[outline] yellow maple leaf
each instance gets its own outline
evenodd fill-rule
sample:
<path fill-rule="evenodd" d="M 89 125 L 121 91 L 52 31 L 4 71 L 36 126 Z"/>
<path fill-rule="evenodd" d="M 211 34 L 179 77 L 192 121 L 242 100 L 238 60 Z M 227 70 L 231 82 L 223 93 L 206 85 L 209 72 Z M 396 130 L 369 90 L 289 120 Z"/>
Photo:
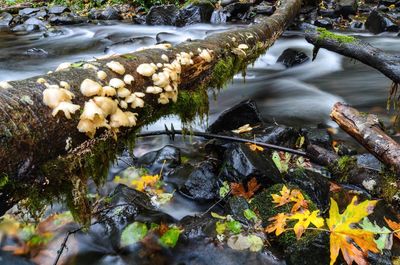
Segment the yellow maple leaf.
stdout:
<path fill-rule="evenodd" d="M 304 197 L 300 190 L 296 189 L 291 190 L 289 189 L 284 185 L 281 190 L 280 193 L 282 195 L 275 194 L 271 194 L 271 195 L 273 199 L 273 203 L 278 204 L 274 207 L 277 207 L 282 206 L 288 203 L 293 202 L 295 203 L 292 208 L 291 212 L 293 213 L 297 211 L 301 208 L 306 209 L 308 208 L 308 202 Z"/>
<path fill-rule="evenodd" d="M 268 233 L 272 233 L 275 231 L 276 236 L 278 236 L 284 232 L 285 230 L 286 225 L 286 221 L 288 218 L 288 216 L 284 213 L 280 213 L 268 219 L 268 221 L 274 221 L 264 230 Z"/>
<path fill-rule="evenodd" d="M 324 224 L 324 219 L 318 216 L 319 214 L 319 210 L 316 210 L 310 213 L 309 209 L 302 212 L 297 212 L 297 213 L 289 217 L 289 219 L 295 219 L 299 221 L 294 225 L 294 230 L 297 239 L 301 239 L 300 238 L 304 232 L 309 226 L 311 224 L 312 224 L 317 228 L 321 228 Z"/>
<path fill-rule="evenodd" d="M 357 204 L 357 198 L 356 195 L 341 215 L 338 206 L 335 200 L 331 199 L 331 204 L 329 212 L 329 217 L 327 220 L 327 224 L 330 231 L 330 265 L 334 264 L 339 254 L 339 251 L 341 251 L 346 263 L 350 265 L 354 262 L 360 265 L 364 265 L 368 264 L 367 259 L 368 251 L 378 253 L 379 251 L 374 240 L 374 233 L 360 229 L 355 228 L 354 224 L 356 224 L 371 213 L 377 201 L 371 201 L 367 200 L 361 203 Z M 354 244 L 355 243 L 360 248 L 357 248 Z"/>
<path fill-rule="evenodd" d="M 234 133 L 239 134 L 252 131 L 253 128 L 249 125 L 251 124 L 246 124 L 242 126 L 237 129 L 231 131 Z"/>
<path fill-rule="evenodd" d="M 145 191 L 146 188 L 154 188 L 156 184 L 160 179 L 160 176 L 158 175 L 145 175 L 137 179 L 131 181 L 131 185 L 137 190 L 141 191 Z"/>
<path fill-rule="evenodd" d="M 264 151 L 264 148 L 255 144 L 251 143 L 246 143 L 252 151 L 262 151 L 260 152 Z"/>
<path fill-rule="evenodd" d="M 275 207 L 283 206 L 291 201 L 290 197 L 291 191 L 284 185 L 282 188 L 282 190 L 280 192 L 281 195 L 275 194 L 271 194 L 271 195 L 273 199 L 273 203 L 277 204 Z"/>

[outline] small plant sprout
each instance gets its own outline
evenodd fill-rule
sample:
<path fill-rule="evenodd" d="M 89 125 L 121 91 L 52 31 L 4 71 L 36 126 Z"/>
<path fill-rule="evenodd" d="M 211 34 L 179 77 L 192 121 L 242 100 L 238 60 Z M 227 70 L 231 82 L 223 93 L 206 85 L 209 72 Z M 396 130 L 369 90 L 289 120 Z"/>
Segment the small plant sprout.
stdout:
<path fill-rule="evenodd" d="M 121 75 L 125 74 L 125 67 L 120 63 L 115 61 L 111 61 L 106 64 L 106 66 L 112 70 L 112 71 Z"/>
<path fill-rule="evenodd" d="M 101 97 L 102 96 L 111 96 L 111 97 L 116 95 L 116 91 L 115 88 L 114 88 L 110 86 L 104 86 L 102 89 Z"/>
<path fill-rule="evenodd" d="M 121 98 L 125 98 L 131 95 L 131 94 L 130 90 L 124 87 L 120 88 L 118 88 L 117 91 L 117 96 Z"/>
<path fill-rule="evenodd" d="M 59 84 L 61 85 L 59 86 L 65 89 L 70 90 L 71 86 L 66 82 L 65 81 L 61 81 Z"/>
<path fill-rule="evenodd" d="M 61 102 L 71 102 L 72 98 L 75 97 L 73 93 L 65 89 L 53 88 L 48 88 L 43 91 L 43 103 L 53 109 L 57 107 Z"/>
<path fill-rule="evenodd" d="M 138 66 L 136 70 L 140 75 L 149 77 L 153 75 L 154 74 L 156 70 L 152 65 L 146 63 Z"/>
<path fill-rule="evenodd" d="M 89 97 L 97 95 L 101 95 L 102 91 L 102 85 L 90 79 L 85 79 L 81 84 L 80 89 L 81 93 L 85 96 Z"/>
<path fill-rule="evenodd" d="M 162 54 L 161 57 L 162 60 L 166 62 L 169 62 L 169 58 L 166 54 Z"/>
<path fill-rule="evenodd" d="M 70 68 L 72 64 L 68 62 L 63 62 L 65 63 L 61 63 L 56 69 L 55 72 L 56 72 L 69 69 Z"/>
<path fill-rule="evenodd" d="M 125 82 L 122 80 L 118 78 L 112 78 L 109 83 L 110 86 L 118 89 L 119 88 L 124 88 L 125 86 Z"/>
<path fill-rule="evenodd" d="M 211 62 L 212 61 L 212 57 L 208 49 L 203 49 L 199 55 L 201 58 L 207 62 Z"/>
<path fill-rule="evenodd" d="M 104 114 L 107 116 L 115 113 L 118 107 L 118 105 L 115 101 L 108 97 L 103 97 L 97 96 L 99 97 L 94 97 L 93 100 L 99 108 L 101 108 Z"/>
<path fill-rule="evenodd" d="M 165 87 L 169 85 L 169 76 L 167 72 L 161 72 L 157 74 L 153 74 L 152 79 L 155 86 L 161 87 Z"/>
<path fill-rule="evenodd" d="M 70 102 L 60 102 L 57 107 L 53 109 L 52 114 L 53 118 L 54 117 L 58 114 L 58 112 L 62 111 L 67 119 L 71 119 L 71 114 L 73 114 L 78 110 L 80 109 L 80 106 L 72 103 Z"/>
<path fill-rule="evenodd" d="M 163 90 L 162 88 L 155 86 L 148 86 L 146 89 L 146 93 L 154 94 L 158 94 L 162 92 Z"/>
<path fill-rule="evenodd" d="M 102 109 L 91 99 L 89 101 L 85 102 L 84 109 L 80 117 L 81 120 L 85 119 L 93 121 L 96 118 L 104 119 L 104 113 Z"/>
<path fill-rule="evenodd" d="M 167 95 L 164 93 L 160 93 L 158 100 L 158 103 L 161 104 L 167 104 L 169 103 L 169 99 Z"/>
<path fill-rule="evenodd" d="M 98 79 L 103 80 L 105 80 L 107 77 L 107 75 L 105 71 L 100 70 L 100 71 L 97 72 L 97 75 Z"/>
<path fill-rule="evenodd" d="M 86 63 L 82 66 L 84 70 L 85 69 L 89 69 L 98 70 L 98 67 L 95 66 L 91 64 L 87 63 Z"/>
<path fill-rule="evenodd" d="M 242 50 L 247 50 L 249 48 L 248 45 L 244 44 L 240 44 L 239 43 L 238 48 Z"/>
<path fill-rule="evenodd" d="M 134 81 L 134 77 L 132 75 L 128 74 L 126 76 L 125 74 L 123 81 L 128 85 L 132 85 L 130 84 Z"/>

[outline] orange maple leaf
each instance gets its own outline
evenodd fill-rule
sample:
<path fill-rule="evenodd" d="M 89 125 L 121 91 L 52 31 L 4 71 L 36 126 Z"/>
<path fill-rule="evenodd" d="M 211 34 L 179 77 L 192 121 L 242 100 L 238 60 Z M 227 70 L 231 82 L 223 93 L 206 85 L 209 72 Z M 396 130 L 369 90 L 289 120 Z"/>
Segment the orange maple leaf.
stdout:
<path fill-rule="evenodd" d="M 264 230 L 268 233 L 272 233 L 275 231 L 276 236 L 278 236 L 284 232 L 285 231 L 286 223 L 288 216 L 284 213 L 280 213 L 268 219 L 268 221 L 274 221 Z"/>
<path fill-rule="evenodd" d="M 398 223 L 386 218 L 385 216 L 384 219 L 388 225 L 394 232 L 394 236 L 398 238 L 399 240 L 400 238 L 400 223 Z"/>
<path fill-rule="evenodd" d="M 300 190 L 296 189 L 291 190 L 289 189 L 284 185 L 281 190 L 280 193 L 282 195 L 275 194 L 271 194 L 271 195 L 273 199 L 273 203 L 278 204 L 274 207 L 277 207 L 282 206 L 288 203 L 293 202 L 295 203 L 292 208 L 291 212 L 293 213 L 297 211 L 301 208 L 306 209 L 308 208 L 308 202 L 304 197 Z"/>
<path fill-rule="evenodd" d="M 247 184 L 247 192 L 246 190 L 243 185 L 244 184 L 238 183 L 231 183 L 231 191 L 233 195 L 244 197 L 245 199 L 249 199 L 253 197 L 255 193 L 260 187 L 262 185 L 258 184 L 258 183 L 255 177 L 253 177 Z"/>
<path fill-rule="evenodd" d="M 252 151 L 262 151 L 260 152 L 264 151 L 264 148 L 255 144 L 251 143 L 246 143 Z"/>

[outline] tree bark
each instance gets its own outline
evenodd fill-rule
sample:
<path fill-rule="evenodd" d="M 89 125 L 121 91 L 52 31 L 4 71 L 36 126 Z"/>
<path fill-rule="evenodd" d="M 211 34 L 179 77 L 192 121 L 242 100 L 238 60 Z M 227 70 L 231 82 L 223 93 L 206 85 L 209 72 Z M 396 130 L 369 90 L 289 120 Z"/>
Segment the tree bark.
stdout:
<path fill-rule="evenodd" d="M 315 56 L 319 48 L 323 48 L 357 60 L 376 69 L 392 80 L 396 84 L 400 84 L 400 56 L 389 54 L 367 43 L 352 37 L 337 35 L 322 29 L 310 29 L 305 32 L 305 37 L 307 41 L 315 46 Z"/>
<path fill-rule="evenodd" d="M 82 95 L 79 89 L 83 80 L 87 78 L 100 82 L 96 74 L 96 70 L 77 67 L 20 81 L 12 81 L 7 84 L 12 87 L 0 89 L 0 177 L 14 183 L 26 183 L 25 188 L 29 188 L 32 182 L 44 186 L 50 183 L 62 184 L 62 180 L 68 180 L 68 175 L 76 174 L 91 175 L 103 175 L 108 168 L 109 160 L 113 158 L 118 144 L 108 130 L 99 133 L 91 140 L 77 129 L 80 114 L 76 114 L 69 120 L 60 114 L 54 118 L 51 114 L 52 110 L 42 102 L 42 93 L 46 86 L 37 82 L 37 78 L 43 78 L 50 84 L 59 84 L 62 80 L 70 84 L 71 90 L 75 95 L 74 104 L 79 104 L 82 110 L 84 104 L 89 98 Z M 195 101 L 195 92 L 204 94 L 209 85 L 221 85 L 270 47 L 299 12 L 303 0 L 283 0 L 273 15 L 264 19 L 259 23 L 246 28 L 212 35 L 203 40 L 190 40 L 167 50 L 151 49 L 96 60 L 89 62 L 107 73 L 106 85 L 111 78 L 122 78 L 106 67 L 106 62 L 117 61 L 125 67 L 126 73 L 134 76 L 134 82 L 126 87 L 132 92 L 144 92 L 147 86 L 153 85 L 151 79 L 140 75 L 135 71 L 139 65 L 145 63 L 164 63 L 160 56 L 164 54 L 172 60 L 178 52 L 192 52 L 194 64 L 182 66 L 178 102 L 165 105 L 158 104 L 156 95 L 145 94 L 145 107 L 139 111 L 129 110 L 139 114 L 136 127 L 120 131 L 119 137 L 135 130 L 164 114 L 168 114 L 186 104 L 187 109 L 181 112 L 193 112 L 196 106 L 191 104 Z M 212 50 L 212 60 L 208 63 L 199 56 L 198 48 Z M 249 48 L 242 50 L 238 49 L 239 44 L 245 44 Z M 187 99 L 183 102 L 182 96 L 186 93 Z"/>
<path fill-rule="evenodd" d="M 400 174 L 400 144 L 395 141 L 385 133 L 379 123 L 378 116 L 370 114 L 369 115 L 361 113 L 355 109 L 343 103 L 336 103 L 333 108 L 331 113 L 331 117 L 340 127 L 354 138 L 378 159 L 390 168 L 393 168 L 399 178 Z"/>

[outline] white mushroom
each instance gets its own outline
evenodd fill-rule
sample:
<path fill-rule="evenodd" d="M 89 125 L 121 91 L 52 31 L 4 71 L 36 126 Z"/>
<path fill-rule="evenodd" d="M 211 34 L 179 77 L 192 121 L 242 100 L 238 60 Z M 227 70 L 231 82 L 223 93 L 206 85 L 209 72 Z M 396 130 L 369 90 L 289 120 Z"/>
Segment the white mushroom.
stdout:
<path fill-rule="evenodd" d="M 137 93 L 132 94 L 124 100 L 128 103 L 131 103 L 131 107 L 133 108 L 137 108 L 138 107 L 143 108 L 144 106 L 144 100 L 137 96 L 137 95 L 135 94 L 140 92 L 135 92 Z"/>
<path fill-rule="evenodd" d="M 105 80 L 107 77 L 107 75 L 105 71 L 100 70 L 100 71 L 97 72 L 97 75 L 98 79 L 103 80 Z"/>
<path fill-rule="evenodd" d="M 93 138 L 96 132 L 96 126 L 95 126 L 93 121 L 86 119 L 81 119 L 78 124 L 77 127 L 79 131 L 80 132 L 84 133 L 91 138 Z"/>
<path fill-rule="evenodd" d="M 136 125 L 137 117 L 138 113 L 134 113 L 127 111 L 125 112 L 123 112 L 127 115 L 129 122 L 129 127 L 132 127 Z"/>
<path fill-rule="evenodd" d="M 158 63 L 156 64 L 157 68 L 162 68 L 163 66 L 163 64 L 162 63 Z"/>
<path fill-rule="evenodd" d="M 125 82 L 123 80 L 116 78 L 112 78 L 109 83 L 110 86 L 116 88 L 121 88 L 125 87 Z"/>
<path fill-rule="evenodd" d="M 136 70 L 140 75 L 149 77 L 153 75 L 155 73 L 156 69 L 154 69 L 150 64 L 144 63 L 146 64 L 142 64 L 138 66 Z"/>
<path fill-rule="evenodd" d="M 104 112 L 92 99 L 86 102 L 85 101 L 84 109 L 80 117 L 81 121 L 83 119 L 85 119 L 93 121 L 97 117 L 101 119 L 104 119 Z"/>
<path fill-rule="evenodd" d="M 57 107 L 61 102 L 70 102 L 74 96 L 75 95 L 71 92 L 65 89 L 53 88 L 48 88 L 43 91 L 43 103 L 53 109 Z"/>
<path fill-rule="evenodd" d="M 172 92 L 173 91 L 173 87 L 171 85 L 167 85 L 169 86 L 164 87 L 164 91 L 168 92 Z"/>
<path fill-rule="evenodd" d="M 39 78 L 35 81 L 40 84 L 45 84 L 47 81 L 43 78 Z"/>
<path fill-rule="evenodd" d="M 154 85 L 160 87 L 164 87 L 168 85 L 169 83 L 169 76 L 167 72 L 161 72 L 157 74 L 153 74 L 152 78 Z"/>
<path fill-rule="evenodd" d="M 125 100 L 121 100 L 119 103 L 119 106 L 123 109 L 127 109 L 128 108 L 128 104 Z"/>
<path fill-rule="evenodd" d="M 129 85 L 134 81 L 134 77 L 132 75 L 128 74 L 124 76 L 124 82 Z"/>
<path fill-rule="evenodd" d="M 73 114 L 78 110 L 80 109 L 80 106 L 69 102 L 60 102 L 58 106 L 57 107 L 53 109 L 52 114 L 53 117 L 57 115 L 59 111 L 62 111 L 67 119 L 71 119 L 71 114 Z"/>
<path fill-rule="evenodd" d="M 238 47 L 240 49 L 245 50 L 249 48 L 248 45 L 244 44 L 239 44 Z"/>
<path fill-rule="evenodd" d="M 169 43 L 164 43 L 160 44 L 154 45 L 154 48 L 157 48 L 166 50 L 171 48 L 173 46 Z"/>
<path fill-rule="evenodd" d="M 99 68 L 91 64 L 87 63 L 86 62 L 83 66 L 83 69 L 91 69 L 96 70 Z"/>
<path fill-rule="evenodd" d="M 159 96 L 158 101 L 159 104 L 167 104 L 169 103 L 169 99 L 168 97 L 165 93 L 161 93 Z"/>
<path fill-rule="evenodd" d="M 117 91 L 117 96 L 123 98 L 125 98 L 129 96 L 130 94 L 131 96 L 131 94 L 130 90 L 124 87 L 120 88 L 118 88 Z"/>
<path fill-rule="evenodd" d="M 116 91 L 115 88 L 114 88 L 110 86 L 105 86 L 102 88 L 102 92 L 101 96 L 114 96 L 116 95 Z"/>
<path fill-rule="evenodd" d="M 65 70 L 71 67 L 72 64 L 68 62 L 63 62 L 65 63 L 62 63 L 57 67 L 55 71 L 57 72 L 60 71 Z"/>
<path fill-rule="evenodd" d="M 97 95 L 101 95 L 102 91 L 102 85 L 90 79 L 85 79 L 81 84 L 80 89 L 81 93 L 85 96 L 89 97 Z"/>
<path fill-rule="evenodd" d="M 101 108 L 103 112 L 105 115 L 106 116 L 110 115 L 114 113 L 118 107 L 117 103 L 115 101 L 108 97 L 94 97 L 93 100 L 99 108 Z"/>
<path fill-rule="evenodd" d="M 129 118 L 126 113 L 124 113 L 121 109 L 117 108 L 116 112 L 110 116 L 110 125 L 111 127 L 116 128 L 124 126 L 124 127 L 128 127 L 130 124 Z"/>
<path fill-rule="evenodd" d="M 161 93 L 163 90 L 162 88 L 155 86 L 148 86 L 146 89 L 146 93 L 157 94 Z"/>
<path fill-rule="evenodd" d="M 68 90 L 71 88 L 69 84 L 67 82 L 63 81 L 60 82 L 60 87 L 62 87 Z"/>
<path fill-rule="evenodd" d="M 201 53 L 198 55 L 207 62 L 211 62 L 212 60 L 211 54 L 210 53 L 207 49 L 203 49 Z"/>
<path fill-rule="evenodd" d="M 141 98 L 144 97 L 145 97 L 145 93 L 141 92 L 134 92 L 134 95 Z"/>
<path fill-rule="evenodd" d="M 163 54 L 162 53 L 161 59 L 166 62 L 169 62 L 169 57 L 167 55 Z"/>
<path fill-rule="evenodd" d="M 115 61 L 111 61 L 106 64 L 106 66 L 116 73 L 121 74 L 119 75 L 123 75 L 125 73 L 125 69 L 123 65 L 120 63 Z"/>

